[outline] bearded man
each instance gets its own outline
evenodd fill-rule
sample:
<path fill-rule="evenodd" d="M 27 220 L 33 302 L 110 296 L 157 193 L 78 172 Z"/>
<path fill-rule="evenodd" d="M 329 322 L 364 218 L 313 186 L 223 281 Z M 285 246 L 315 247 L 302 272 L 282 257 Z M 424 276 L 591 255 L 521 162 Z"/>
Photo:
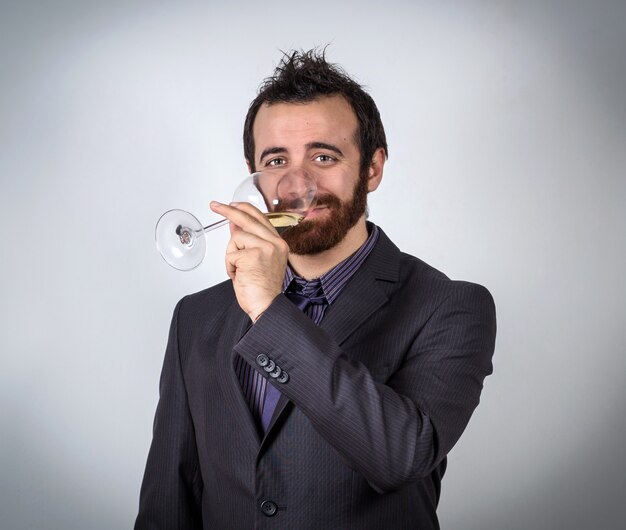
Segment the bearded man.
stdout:
<path fill-rule="evenodd" d="M 402 253 L 376 225 L 366 220 L 367 195 L 379 186 L 388 152 L 384 129 L 374 100 L 340 68 L 327 62 L 323 53 L 312 51 L 287 54 L 251 104 L 244 126 L 244 152 L 250 172 L 274 168 L 312 173 L 319 193 L 316 205 L 299 225 L 279 235 L 262 213 L 250 204 L 211 204 L 212 210 L 230 220 L 231 236 L 226 253 L 226 267 L 230 280 L 182 299 L 175 309 L 164 363 L 152 442 L 142 487 L 136 529 L 417 529 L 439 529 L 436 512 L 447 455 L 462 433 L 478 403 L 484 377 L 491 373 L 496 330 L 494 302 L 485 287 L 453 280 L 414 257 Z"/>

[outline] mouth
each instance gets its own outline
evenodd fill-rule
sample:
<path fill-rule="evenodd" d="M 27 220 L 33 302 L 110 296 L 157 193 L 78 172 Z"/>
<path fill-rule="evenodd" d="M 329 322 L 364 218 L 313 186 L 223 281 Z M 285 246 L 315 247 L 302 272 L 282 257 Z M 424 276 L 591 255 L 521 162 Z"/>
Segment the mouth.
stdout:
<path fill-rule="evenodd" d="M 324 205 L 319 205 L 314 208 L 308 211 L 307 214 L 304 219 L 307 220 L 314 219 L 318 217 L 323 214 L 324 211 L 328 210 L 328 207 Z"/>

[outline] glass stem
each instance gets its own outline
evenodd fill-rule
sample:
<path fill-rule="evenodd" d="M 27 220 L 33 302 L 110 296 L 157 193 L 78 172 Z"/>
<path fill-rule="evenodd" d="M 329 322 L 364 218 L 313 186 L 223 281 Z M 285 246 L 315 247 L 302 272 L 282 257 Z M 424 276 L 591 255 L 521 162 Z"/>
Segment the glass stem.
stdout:
<path fill-rule="evenodd" d="M 224 218 L 224 219 L 208 225 L 204 227 L 200 230 L 197 231 L 206 233 L 214 230 L 229 223 L 228 219 Z"/>

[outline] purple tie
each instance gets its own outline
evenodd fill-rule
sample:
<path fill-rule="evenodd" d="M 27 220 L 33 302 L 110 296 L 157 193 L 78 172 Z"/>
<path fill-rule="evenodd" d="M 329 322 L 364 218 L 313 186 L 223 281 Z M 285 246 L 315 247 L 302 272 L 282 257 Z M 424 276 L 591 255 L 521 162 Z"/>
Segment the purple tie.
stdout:
<path fill-rule="evenodd" d="M 308 307 L 316 305 L 323 305 L 327 303 L 326 298 L 323 293 L 321 282 L 319 279 L 308 282 L 305 286 L 305 290 L 313 296 L 308 296 L 301 293 L 288 291 L 284 294 L 306 315 Z M 261 394 L 265 390 L 264 401 L 262 395 L 257 402 L 264 403 L 261 416 L 261 422 L 264 433 L 268 428 L 280 396 L 280 393 L 269 380 L 267 386 L 257 385 Z M 295 281 L 291 283 L 302 292 L 302 286 Z M 260 375 L 255 371 L 256 374 Z"/>
<path fill-rule="evenodd" d="M 322 305 L 326 303 L 326 298 L 321 290 L 321 282 L 320 286 L 315 294 L 322 293 L 321 295 L 315 296 L 309 296 L 295 292 L 288 292 L 284 294 L 303 312 L 306 312 L 307 308 L 312 305 Z"/>

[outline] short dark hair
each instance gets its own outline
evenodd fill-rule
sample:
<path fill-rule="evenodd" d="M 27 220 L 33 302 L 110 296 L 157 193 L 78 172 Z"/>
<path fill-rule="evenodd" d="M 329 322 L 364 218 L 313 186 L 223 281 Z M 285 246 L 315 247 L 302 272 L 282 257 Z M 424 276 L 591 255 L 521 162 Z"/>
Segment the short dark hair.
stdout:
<path fill-rule="evenodd" d="M 386 158 L 388 153 L 385 131 L 376 105 L 371 96 L 338 65 L 327 62 L 325 56 L 325 49 L 314 49 L 307 51 L 292 51 L 284 54 L 273 75 L 265 79 L 260 86 L 257 97 L 251 103 L 245 120 L 243 133 L 244 155 L 253 170 L 256 170 L 254 156 L 255 146 L 253 134 L 253 125 L 259 109 L 264 103 L 300 103 L 309 102 L 323 96 L 340 95 L 346 99 L 355 113 L 358 123 L 355 140 L 359 148 L 361 158 L 360 165 L 361 174 L 368 169 L 376 149 L 383 147 Z"/>

